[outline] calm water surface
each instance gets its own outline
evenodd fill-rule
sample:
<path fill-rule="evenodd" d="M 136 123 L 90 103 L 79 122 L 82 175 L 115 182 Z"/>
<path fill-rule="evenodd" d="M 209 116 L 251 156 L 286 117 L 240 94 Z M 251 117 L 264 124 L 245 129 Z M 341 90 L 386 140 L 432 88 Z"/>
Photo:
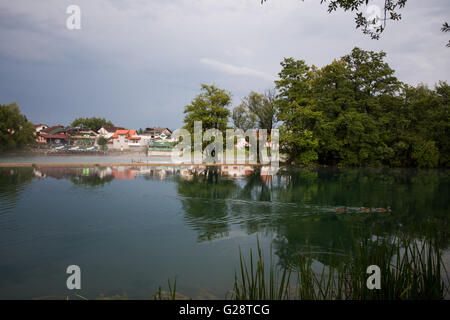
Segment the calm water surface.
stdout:
<path fill-rule="evenodd" d="M 161 285 L 165 287 L 169 278 L 177 277 L 177 290 L 190 297 L 223 298 L 233 285 L 234 273 L 239 265 L 239 247 L 245 254 L 256 247 L 257 237 L 267 256 L 271 247 L 275 262 L 282 266 L 292 261 L 298 251 L 311 253 L 318 264 L 327 262 L 331 255 L 343 255 L 350 244 L 352 231 L 362 229 L 370 234 L 380 230 L 387 235 L 406 230 L 419 238 L 431 231 L 438 231 L 444 251 L 449 247 L 449 172 L 437 170 L 365 169 L 282 169 L 272 177 L 263 169 L 230 166 L 219 168 L 159 167 L 55 168 L 0 168 L 0 299 L 25 299 L 49 296 L 75 296 L 66 287 L 66 267 L 73 264 L 80 266 L 82 274 L 82 289 L 77 293 L 90 299 L 103 295 L 110 296 L 127 294 L 129 298 L 148 299 Z M 392 207 L 392 213 L 364 213 L 358 209 L 362 207 Z M 348 212 L 340 213 L 334 209 L 348 206 Z"/>
<path fill-rule="evenodd" d="M 148 157 L 142 153 L 127 154 L 121 155 L 98 156 L 94 155 L 87 156 L 83 155 L 57 155 L 33 154 L 29 154 L 13 155 L 0 157 L 0 163 L 5 163 L 9 164 L 18 163 L 51 163 L 55 164 L 66 163 L 90 163 L 94 164 L 97 163 L 118 164 L 122 163 L 128 164 L 136 162 L 153 163 L 170 163 L 171 158 L 167 156 L 154 156 Z"/>

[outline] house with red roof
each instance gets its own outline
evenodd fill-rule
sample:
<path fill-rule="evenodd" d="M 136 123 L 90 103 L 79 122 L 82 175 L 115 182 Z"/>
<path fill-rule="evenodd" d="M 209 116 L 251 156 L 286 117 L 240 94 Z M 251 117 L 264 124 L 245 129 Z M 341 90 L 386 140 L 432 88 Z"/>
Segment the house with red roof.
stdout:
<path fill-rule="evenodd" d="M 69 137 L 68 135 L 64 133 L 59 133 L 53 134 L 41 132 L 40 131 L 38 143 L 45 143 L 53 145 L 64 145 L 68 143 Z"/>
<path fill-rule="evenodd" d="M 141 137 L 137 135 L 136 130 L 122 129 L 124 130 L 116 130 L 112 137 L 111 136 L 110 142 L 108 147 L 112 149 L 123 151 L 124 150 L 129 150 L 129 149 L 142 147 L 144 146 L 141 140 Z"/>
<path fill-rule="evenodd" d="M 37 138 L 36 136 L 36 141 L 40 144 L 65 144 L 68 142 L 68 138 L 69 138 L 63 130 L 64 127 L 61 125 L 53 126 L 49 127 L 40 123 L 39 125 L 35 126 L 36 129 L 40 127 L 40 131 L 36 131 Z M 46 126 L 46 128 L 42 127 Z"/>

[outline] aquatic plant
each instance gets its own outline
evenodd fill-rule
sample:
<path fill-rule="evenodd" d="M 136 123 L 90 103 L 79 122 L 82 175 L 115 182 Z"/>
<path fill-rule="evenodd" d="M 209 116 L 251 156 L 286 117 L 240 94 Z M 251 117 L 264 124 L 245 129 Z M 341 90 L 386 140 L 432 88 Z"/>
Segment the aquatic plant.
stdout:
<path fill-rule="evenodd" d="M 252 252 L 250 250 L 250 264 L 248 267 L 240 250 L 240 280 L 236 274 L 235 276 L 234 288 L 231 294 L 231 298 L 237 300 L 278 300 L 289 299 L 290 294 L 289 289 L 291 271 L 285 268 L 281 271 L 281 278 L 279 282 L 277 275 L 280 274 L 279 270 L 275 266 L 272 259 L 269 268 L 269 275 L 267 280 L 266 268 L 262 254 L 262 251 L 258 239 L 257 244 L 257 258 L 256 265 L 254 265 Z"/>
<path fill-rule="evenodd" d="M 261 250 L 258 243 L 258 260 L 254 263 L 251 251 L 249 265 L 245 262 L 240 252 L 240 277 L 236 274 L 231 298 L 239 300 L 278 299 L 327 300 L 349 299 L 354 300 L 364 300 L 377 299 L 382 300 L 415 299 L 443 299 L 449 297 L 448 274 L 443 263 L 440 249 L 436 241 L 431 238 L 418 240 L 405 235 L 387 238 L 379 237 L 366 238 L 354 241 L 354 245 L 346 259 L 338 264 L 323 265 L 320 271 L 313 267 L 314 257 L 307 252 L 298 254 L 298 261 L 280 268 L 276 269 L 272 262 L 269 268 L 269 276 L 267 276 Z M 367 285 L 367 266 L 377 265 L 380 269 L 381 281 L 381 289 L 369 289 Z M 291 285 L 290 281 L 292 272 L 298 275 L 296 283 Z M 275 274 L 281 274 L 281 281 L 277 281 Z M 447 279 L 443 279 L 443 274 L 447 275 Z"/>
<path fill-rule="evenodd" d="M 172 285 L 170 279 L 168 279 L 168 292 L 164 291 L 162 291 L 162 287 L 160 285 L 158 289 L 158 290 L 151 298 L 151 299 L 156 300 L 176 300 L 177 296 L 176 287 L 176 283 L 177 281 L 175 277 L 174 282 L 172 287 Z"/>

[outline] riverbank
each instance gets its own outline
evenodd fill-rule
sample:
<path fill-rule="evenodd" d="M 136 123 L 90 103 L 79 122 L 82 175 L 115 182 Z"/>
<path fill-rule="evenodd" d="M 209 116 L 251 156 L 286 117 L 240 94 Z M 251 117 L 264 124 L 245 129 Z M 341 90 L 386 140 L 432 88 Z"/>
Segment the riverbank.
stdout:
<path fill-rule="evenodd" d="M 0 167 L 17 167 L 22 166 L 26 167 L 35 166 L 57 166 L 61 167 L 66 166 L 72 167 L 81 166 L 134 166 L 138 164 L 149 166 L 172 165 L 170 166 L 185 165 L 191 164 L 171 163 L 171 155 L 166 152 L 157 152 L 151 151 L 147 152 L 110 150 L 102 151 L 80 151 L 72 150 L 46 152 L 42 149 L 31 149 L 26 151 L 22 150 L 18 150 L 13 152 L 4 152 L 0 153 Z M 329 168 L 340 169 L 351 168 L 355 169 L 359 168 L 372 169 L 427 169 L 429 168 L 407 167 L 369 166 L 357 167 L 353 166 L 333 165 L 329 165 L 313 163 L 307 165 L 297 164 L 289 164 L 287 160 L 287 155 L 280 154 L 279 167 L 296 167 L 306 169 L 318 169 Z M 447 170 L 450 168 L 444 167 L 438 167 L 430 169 L 442 169 Z M 252 165 L 254 164 L 236 163 L 235 165 Z"/>
<path fill-rule="evenodd" d="M 204 166 L 215 167 L 219 167 L 227 164 L 207 164 L 203 163 L 199 164 L 186 163 L 152 162 L 132 162 L 130 163 L 0 163 L 0 168 L 11 167 L 112 167 L 121 167 L 144 166 L 152 167 L 165 166 L 187 166 L 200 167 Z M 230 164 L 233 166 L 264 166 L 261 164 L 241 164 Z"/>
<path fill-rule="evenodd" d="M 0 165 L 4 167 L 7 166 L 34 166 L 39 165 L 52 166 L 90 166 L 106 164 L 110 166 L 114 164 L 121 165 L 126 165 L 140 163 L 170 163 L 171 161 L 170 157 L 154 156 L 148 156 L 144 154 L 136 153 L 112 154 L 106 155 L 92 154 L 94 155 L 82 154 L 81 155 L 75 154 L 55 154 L 49 155 L 28 153 L 0 154 Z"/>
<path fill-rule="evenodd" d="M 149 155 L 138 152 L 114 152 L 103 154 L 43 154 L 37 153 L 15 152 L 17 153 L 0 154 L 0 167 L 94 167 L 119 166 L 123 167 L 138 166 L 147 166 L 151 167 L 160 166 L 218 166 L 226 165 L 239 166 L 258 166 L 261 164 L 246 164 L 244 159 L 232 164 L 208 164 L 204 163 L 196 164 L 179 162 L 182 159 L 173 159 L 167 155 L 157 155 L 151 154 Z"/>
<path fill-rule="evenodd" d="M 126 151 L 115 150 L 62 150 L 47 148 L 33 148 L 26 150 L 20 150 L 5 152 L 0 153 L 0 157 L 15 157 L 38 156 L 143 156 L 147 155 L 147 151 L 141 150 L 124 150 Z"/>

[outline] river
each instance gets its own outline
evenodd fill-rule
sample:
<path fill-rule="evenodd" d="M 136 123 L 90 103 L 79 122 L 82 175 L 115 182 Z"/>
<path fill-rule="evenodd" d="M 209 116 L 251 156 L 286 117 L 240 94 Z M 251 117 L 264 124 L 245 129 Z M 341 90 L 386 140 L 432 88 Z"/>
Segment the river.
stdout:
<path fill-rule="evenodd" d="M 352 239 L 352 232 L 362 229 L 370 234 L 381 230 L 386 235 L 405 230 L 419 238 L 430 230 L 440 234 L 449 234 L 449 170 L 377 169 L 318 169 L 282 168 L 273 176 L 263 169 L 248 166 L 196 167 L 98 167 L 87 165 L 79 168 L 58 167 L 0 168 L 0 299 L 29 299 L 33 298 L 75 296 L 66 286 L 66 268 L 70 265 L 80 266 L 82 289 L 76 293 L 89 299 L 105 296 L 124 296 L 137 299 L 148 299 L 161 287 L 167 287 L 167 280 L 177 278 L 177 291 L 192 298 L 223 299 L 232 288 L 235 274 L 239 266 L 239 249 L 245 255 L 256 248 L 258 239 L 266 257 L 272 256 L 276 264 L 283 266 L 290 263 L 299 251 L 312 255 L 318 264 L 326 264 L 330 256 L 344 255 Z M 390 212 L 363 212 L 359 207 L 388 208 Z M 448 253 L 449 239 L 445 236 L 440 242 L 444 251 Z M 77 163 L 81 159 L 70 159 Z"/>

